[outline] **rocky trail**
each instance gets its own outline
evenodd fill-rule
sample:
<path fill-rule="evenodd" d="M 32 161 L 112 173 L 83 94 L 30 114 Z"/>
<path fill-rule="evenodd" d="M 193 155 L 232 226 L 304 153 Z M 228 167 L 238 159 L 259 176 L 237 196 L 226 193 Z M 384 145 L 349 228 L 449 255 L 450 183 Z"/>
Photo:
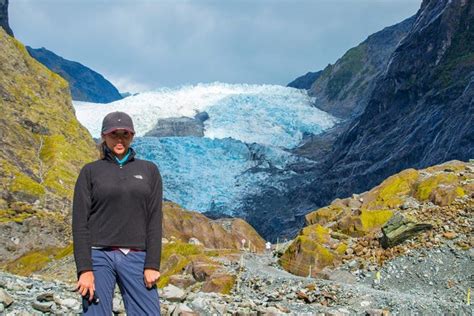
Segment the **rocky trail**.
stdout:
<path fill-rule="evenodd" d="M 230 261 L 225 264 L 226 268 L 237 275 L 237 281 L 229 296 L 215 293 L 194 292 L 192 287 L 184 289 L 171 285 L 159 290 L 163 315 L 274 315 L 278 314 L 301 315 L 441 315 L 474 315 L 473 305 L 468 305 L 468 290 L 474 287 L 474 250 L 461 250 L 446 245 L 440 248 L 413 250 L 402 256 L 388 262 L 379 270 L 370 271 L 354 267 L 353 263 L 345 264 L 340 270 L 328 270 L 320 273 L 321 278 L 310 278 L 293 275 L 278 267 L 277 258 L 271 254 L 243 253 L 239 261 Z M 5 273 L 0 273 L 0 314 L 9 315 L 76 314 L 80 313 L 80 304 L 77 294 L 71 291 L 74 285 L 57 281 L 47 281 L 34 277 L 25 278 Z M 114 314 L 124 314 L 123 304 L 118 291 L 114 301 Z"/>

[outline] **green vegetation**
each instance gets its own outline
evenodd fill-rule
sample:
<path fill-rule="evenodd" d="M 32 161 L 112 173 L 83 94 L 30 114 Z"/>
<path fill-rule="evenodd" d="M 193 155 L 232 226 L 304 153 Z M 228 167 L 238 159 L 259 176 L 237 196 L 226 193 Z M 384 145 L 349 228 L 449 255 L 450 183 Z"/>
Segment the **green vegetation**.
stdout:
<path fill-rule="evenodd" d="M 393 211 L 391 210 L 362 210 L 361 213 L 360 217 L 363 229 L 368 232 L 369 231 L 375 228 L 379 228 L 385 224 L 393 215 Z"/>
<path fill-rule="evenodd" d="M 352 48 L 344 54 L 344 55 L 338 62 L 338 68 L 331 76 L 327 84 L 327 93 L 329 100 L 334 100 L 340 93 L 350 82 L 354 75 L 362 70 L 364 66 L 364 59 L 367 49 L 366 44 L 361 44 L 356 47 Z"/>
<path fill-rule="evenodd" d="M 53 260 L 57 260 L 62 258 L 72 253 L 72 243 L 66 247 L 62 248 L 58 247 L 49 247 L 44 249 L 38 250 L 33 250 L 14 260 L 6 264 L 4 268 L 8 272 L 24 276 L 28 276 L 35 272 L 40 270 L 44 268 L 47 264 Z"/>
<path fill-rule="evenodd" d="M 42 185 L 23 174 L 17 174 L 14 178 L 10 186 L 10 191 L 15 192 L 23 192 L 30 195 L 37 197 L 41 196 L 45 193 L 45 189 Z"/>
<path fill-rule="evenodd" d="M 399 207 L 403 202 L 406 196 L 410 195 L 413 186 L 417 180 L 419 175 L 418 171 L 414 169 L 407 169 L 395 175 L 388 178 L 384 181 L 376 188 L 372 190 L 367 198 L 368 202 L 364 202 L 362 209 L 391 209 Z"/>
<path fill-rule="evenodd" d="M 417 187 L 416 191 L 415 196 L 418 200 L 423 201 L 428 200 L 432 192 L 436 188 L 441 185 L 454 185 L 458 182 L 458 178 L 455 174 L 449 173 L 439 173 L 428 178 L 420 182 Z"/>
<path fill-rule="evenodd" d="M 192 260 L 198 259 L 203 261 L 212 262 L 209 257 L 205 254 L 203 246 L 194 245 L 177 240 L 176 242 L 168 243 L 163 245 L 162 255 L 161 258 L 162 266 L 165 266 L 167 261 L 170 261 L 173 257 L 173 260 L 178 260 L 173 265 L 173 266 L 165 271 L 162 271 L 160 278 L 157 284 L 160 288 L 165 287 L 169 282 L 169 276 L 180 273 Z"/>

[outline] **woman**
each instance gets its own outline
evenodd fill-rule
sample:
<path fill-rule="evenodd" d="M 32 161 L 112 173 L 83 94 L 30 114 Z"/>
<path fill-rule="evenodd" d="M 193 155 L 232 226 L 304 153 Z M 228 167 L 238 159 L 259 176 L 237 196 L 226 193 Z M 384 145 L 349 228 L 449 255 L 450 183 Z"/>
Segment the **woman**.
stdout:
<path fill-rule="evenodd" d="M 76 183 L 73 202 L 73 231 L 74 253 L 78 277 L 77 289 L 83 297 L 87 297 L 83 304 L 83 310 L 86 315 L 110 315 L 112 311 L 112 303 L 115 284 L 118 283 L 128 315 L 160 315 L 160 306 L 156 283 L 160 276 L 160 266 L 162 231 L 162 179 L 156 164 L 135 158 L 135 151 L 130 146 L 135 132 L 132 120 L 125 112 L 113 112 L 104 117 L 102 128 L 101 159 L 85 165 L 82 169 Z M 99 297 L 99 302 L 93 303 L 93 297 Z"/>

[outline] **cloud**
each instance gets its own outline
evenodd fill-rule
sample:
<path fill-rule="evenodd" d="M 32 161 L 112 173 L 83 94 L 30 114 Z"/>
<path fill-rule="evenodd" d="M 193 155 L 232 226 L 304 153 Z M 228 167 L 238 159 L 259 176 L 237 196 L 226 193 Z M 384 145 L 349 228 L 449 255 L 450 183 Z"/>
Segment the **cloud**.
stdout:
<path fill-rule="evenodd" d="M 35 47 L 43 46 L 68 59 L 78 61 L 103 74 L 111 74 L 117 85 L 129 86 L 156 87 L 219 81 L 233 83 L 264 83 L 285 84 L 299 75 L 324 68 L 329 63 L 333 63 L 348 49 L 361 42 L 369 35 L 416 13 L 421 0 L 384 1 L 372 0 L 307 1 L 303 0 L 219 1 L 85 0 L 19 0 L 10 2 L 10 23 L 17 37 L 26 44 Z"/>

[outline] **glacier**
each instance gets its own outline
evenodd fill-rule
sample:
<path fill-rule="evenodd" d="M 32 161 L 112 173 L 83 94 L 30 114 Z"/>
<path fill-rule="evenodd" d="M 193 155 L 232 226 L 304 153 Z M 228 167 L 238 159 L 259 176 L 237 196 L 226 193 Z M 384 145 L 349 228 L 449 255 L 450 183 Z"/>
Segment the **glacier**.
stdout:
<path fill-rule="evenodd" d="M 206 111 L 211 117 L 204 122 L 205 128 L 204 136 L 210 138 L 223 138 L 230 137 L 249 143 L 255 143 L 292 148 L 302 141 L 304 133 L 317 134 L 328 128 L 332 127 L 337 121 L 335 117 L 310 105 L 315 101 L 303 90 L 275 85 L 258 85 L 211 83 L 173 88 L 163 88 L 143 93 L 114 102 L 106 104 L 99 104 L 74 101 L 77 118 L 91 133 L 95 137 L 100 137 L 100 129 L 103 117 L 108 113 L 114 111 L 122 111 L 127 113 L 133 118 L 138 137 L 142 136 L 154 127 L 158 119 L 184 116 L 193 118 L 198 112 Z"/>
<path fill-rule="evenodd" d="M 137 134 L 132 145 L 137 152 L 137 157 L 152 161 L 158 165 L 163 178 L 164 199 L 175 202 L 189 210 L 234 216 L 245 213 L 241 201 L 245 195 L 257 193 L 264 184 L 284 193 L 287 189 L 278 185 L 286 178 L 292 176 L 290 165 L 295 164 L 311 165 L 315 162 L 288 152 L 300 143 L 305 133 L 317 134 L 332 126 L 337 122 L 336 118 L 312 105 L 315 100 L 309 97 L 306 91 L 274 85 L 258 85 L 212 83 L 174 88 L 164 88 L 139 94 L 108 104 L 98 104 L 73 101 L 78 119 L 90 132 L 93 137 L 99 138 L 102 119 L 110 111 L 124 111 L 132 116 Z M 209 115 L 209 119 L 204 122 L 204 137 L 191 136 L 181 137 L 144 137 L 145 134 L 155 126 L 157 120 L 162 118 L 186 116 L 191 117 L 205 110 Z"/>
<path fill-rule="evenodd" d="M 295 172 L 286 170 L 289 165 L 295 163 L 312 163 L 312 161 L 291 154 L 277 147 L 263 146 L 257 143 L 247 144 L 231 138 L 213 139 L 202 137 L 186 136 L 188 137 L 139 137 L 134 140 L 133 146 L 137 153 L 137 157 L 155 162 L 158 166 L 163 178 L 164 198 L 179 204 L 187 209 L 202 212 L 210 211 L 221 214 L 233 215 L 244 213 L 239 202 L 241 197 L 258 189 L 260 183 L 270 183 L 275 185 Z"/>

